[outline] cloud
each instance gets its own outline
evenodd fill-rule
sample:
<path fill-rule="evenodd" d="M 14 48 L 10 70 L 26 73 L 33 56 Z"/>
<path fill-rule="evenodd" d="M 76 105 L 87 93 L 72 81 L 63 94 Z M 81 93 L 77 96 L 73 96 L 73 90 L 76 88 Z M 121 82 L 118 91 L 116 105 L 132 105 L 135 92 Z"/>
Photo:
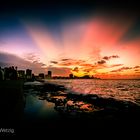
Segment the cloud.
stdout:
<path fill-rule="evenodd" d="M 71 72 L 78 75 L 90 74 L 90 75 L 97 72 L 97 69 L 100 69 L 107 68 L 107 66 L 103 64 L 107 63 L 106 62 L 105 60 L 96 61 L 86 60 L 88 61 L 80 59 L 78 60 L 79 59 L 64 58 L 57 61 L 58 62 L 56 66 L 67 67 L 71 68 Z"/>
<path fill-rule="evenodd" d="M 119 58 L 119 56 L 117 55 L 112 55 L 111 58 Z"/>
<path fill-rule="evenodd" d="M 42 67 L 47 67 L 47 65 L 41 62 L 34 62 L 31 64 L 35 64 L 35 66 Z"/>
<path fill-rule="evenodd" d="M 101 60 L 96 63 L 100 65 L 107 63 L 106 62 L 105 60 Z"/>
<path fill-rule="evenodd" d="M 132 67 L 123 67 L 119 69 L 124 70 L 132 69 Z"/>
<path fill-rule="evenodd" d="M 109 60 L 111 58 L 107 56 L 104 56 L 103 59 L 105 60 Z"/>
<path fill-rule="evenodd" d="M 5 66 L 12 65 L 18 65 L 19 66 L 24 67 L 30 64 L 30 62 L 23 59 L 15 55 L 7 53 L 0 53 L 0 59 L 1 63 L 5 64 Z"/>
<path fill-rule="evenodd" d="M 139 73 L 140 69 L 138 68 L 140 68 L 139 64 L 138 66 L 130 67 L 122 67 L 118 69 L 110 71 L 113 72 L 121 72 L 126 70 L 130 70 L 130 69 L 134 71 L 136 72 L 134 73 Z M 118 65 L 119 65 L 119 64 L 118 63 Z"/>
<path fill-rule="evenodd" d="M 137 72 L 138 71 L 140 71 L 139 69 L 138 69 L 133 70 Z"/>
<path fill-rule="evenodd" d="M 32 61 L 38 61 L 39 63 L 40 59 L 37 54 L 33 53 L 26 53 L 28 54 L 24 54 L 24 58 L 28 61 L 34 62 Z"/>
<path fill-rule="evenodd" d="M 110 56 L 105 56 L 101 59 L 108 60 L 112 58 L 119 58 L 119 56 L 117 55 L 114 55 Z"/>
<path fill-rule="evenodd" d="M 94 67 L 95 65 L 88 63 L 83 63 L 78 66 L 89 67 Z"/>
<path fill-rule="evenodd" d="M 140 68 L 140 66 L 136 66 L 133 68 Z"/>
<path fill-rule="evenodd" d="M 125 64 L 114 64 L 110 66 L 111 68 L 116 67 L 118 67 L 123 65 Z"/>
<path fill-rule="evenodd" d="M 77 67 L 76 67 L 71 71 L 79 73 L 77 72 L 79 72 L 79 68 Z"/>
<path fill-rule="evenodd" d="M 56 61 L 50 61 L 50 63 L 54 64 L 58 64 L 58 62 Z"/>
<path fill-rule="evenodd" d="M 83 71 L 88 73 L 92 71 L 92 72 L 96 72 L 96 70 L 92 68 L 84 68 Z"/>
<path fill-rule="evenodd" d="M 65 58 L 67 59 L 61 59 L 61 61 L 68 61 L 73 59 L 69 59 Z"/>
<path fill-rule="evenodd" d="M 17 66 L 19 70 L 20 69 L 25 69 L 23 70 L 28 69 L 32 69 L 33 71 L 33 73 L 37 73 L 44 72 L 45 74 L 46 70 L 46 65 L 43 63 L 36 61 L 31 62 L 31 61 L 24 60 L 24 59 L 17 56 L 13 54 L 5 53 L 0 53 L 0 66 L 5 67 L 13 66 Z"/>
<path fill-rule="evenodd" d="M 113 72 L 123 72 L 121 71 L 132 69 L 132 67 L 121 67 L 121 68 L 114 70 L 110 71 Z"/>
<path fill-rule="evenodd" d="M 139 74 L 140 72 L 140 71 L 138 71 L 134 72 Z"/>
<path fill-rule="evenodd" d="M 24 58 L 25 60 L 30 62 L 33 67 L 34 67 L 34 65 L 38 67 L 44 68 L 42 67 L 46 68 L 47 66 L 47 65 L 41 62 L 39 56 L 37 54 L 33 53 L 26 53 L 28 54 L 24 54 Z"/>
<path fill-rule="evenodd" d="M 140 66 L 138 65 L 134 67 L 133 68 L 135 72 L 136 73 L 140 73 Z"/>
<path fill-rule="evenodd" d="M 58 64 L 60 66 L 73 66 L 80 65 L 86 62 L 84 60 L 70 59 L 61 59 Z"/>
<path fill-rule="evenodd" d="M 62 66 L 70 66 L 75 65 L 71 62 L 61 62 L 57 65 Z"/>

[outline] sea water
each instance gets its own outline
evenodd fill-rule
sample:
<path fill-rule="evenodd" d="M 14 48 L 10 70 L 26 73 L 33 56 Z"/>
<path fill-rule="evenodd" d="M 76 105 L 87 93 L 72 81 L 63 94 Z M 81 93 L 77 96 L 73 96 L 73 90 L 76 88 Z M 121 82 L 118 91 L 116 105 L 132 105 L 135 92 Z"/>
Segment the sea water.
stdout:
<path fill-rule="evenodd" d="M 60 79 L 55 80 L 51 79 L 53 80 L 46 80 L 46 82 L 48 82 L 63 85 L 68 89 L 65 91 L 70 93 L 70 92 L 78 94 L 96 94 L 101 96 L 105 98 L 109 98 L 110 97 L 120 100 L 126 100 L 134 102 L 140 104 L 140 80 L 105 80 L 87 79 L 71 79 L 73 80 L 68 79 L 64 80 Z"/>

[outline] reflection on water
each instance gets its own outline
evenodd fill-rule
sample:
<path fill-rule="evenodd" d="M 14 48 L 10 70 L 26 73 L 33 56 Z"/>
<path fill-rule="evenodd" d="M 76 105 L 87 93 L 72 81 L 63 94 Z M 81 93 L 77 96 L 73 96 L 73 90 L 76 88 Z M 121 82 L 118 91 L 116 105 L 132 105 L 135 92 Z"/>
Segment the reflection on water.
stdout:
<path fill-rule="evenodd" d="M 54 117 L 58 116 L 58 112 L 54 110 L 55 104 L 51 102 L 49 102 L 45 100 L 39 100 L 36 96 L 30 95 L 29 94 L 26 98 L 26 102 L 25 113 L 27 115 L 33 119 L 50 119 Z"/>

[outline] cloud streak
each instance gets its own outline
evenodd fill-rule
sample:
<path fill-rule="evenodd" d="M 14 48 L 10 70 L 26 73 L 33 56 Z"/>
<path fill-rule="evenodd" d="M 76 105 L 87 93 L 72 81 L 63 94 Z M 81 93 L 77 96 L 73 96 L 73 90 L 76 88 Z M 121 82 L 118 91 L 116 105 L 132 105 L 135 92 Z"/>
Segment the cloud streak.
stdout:
<path fill-rule="evenodd" d="M 105 56 L 101 59 L 108 60 L 110 60 L 112 58 L 119 58 L 119 56 L 117 55 L 113 55 L 111 56 Z"/>
<path fill-rule="evenodd" d="M 129 70 L 135 71 L 137 71 L 135 72 L 140 71 L 140 66 L 138 64 L 137 66 L 131 67 L 121 67 L 121 68 L 110 71 L 111 72 L 121 72 Z M 119 66 L 121 66 L 120 64 Z"/>
<path fill-rule="evenodd" d="M 54 64 L 58 64 L 58 62 L 56 61 L 50 61 L 50 63 Z"/>

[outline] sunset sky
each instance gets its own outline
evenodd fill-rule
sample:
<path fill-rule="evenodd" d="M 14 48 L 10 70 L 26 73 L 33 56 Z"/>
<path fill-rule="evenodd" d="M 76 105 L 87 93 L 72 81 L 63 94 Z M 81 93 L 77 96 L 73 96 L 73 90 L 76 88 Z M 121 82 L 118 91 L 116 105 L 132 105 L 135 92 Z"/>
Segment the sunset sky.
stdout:
<path fill-rule="evenodd" d="M 140 15 L 138 11 L 134 6 L 131 8 L 125 5 L 121 6 L 115 5 L 109 5 L 101 3 L 75 4 L 63 5 L 65 4 L 40 3 L 42 4 L 24 5 L 14 5 L 13 7 L 9 5 L 4 5 L 0 12 L 0 66 L 4 67 L 13 65 L 18 67 L 18 69 L 24 69 L 28 68 L 33 70 L 33 73 L 37 74 L 41 72 L 47 73 L 48 69 L 52 71 L 53 75 L 58 76 L 67 76 L 71 73 L 77 76 L 91 75 L 106 79 L 132 79 L 140 79 Z"/>

